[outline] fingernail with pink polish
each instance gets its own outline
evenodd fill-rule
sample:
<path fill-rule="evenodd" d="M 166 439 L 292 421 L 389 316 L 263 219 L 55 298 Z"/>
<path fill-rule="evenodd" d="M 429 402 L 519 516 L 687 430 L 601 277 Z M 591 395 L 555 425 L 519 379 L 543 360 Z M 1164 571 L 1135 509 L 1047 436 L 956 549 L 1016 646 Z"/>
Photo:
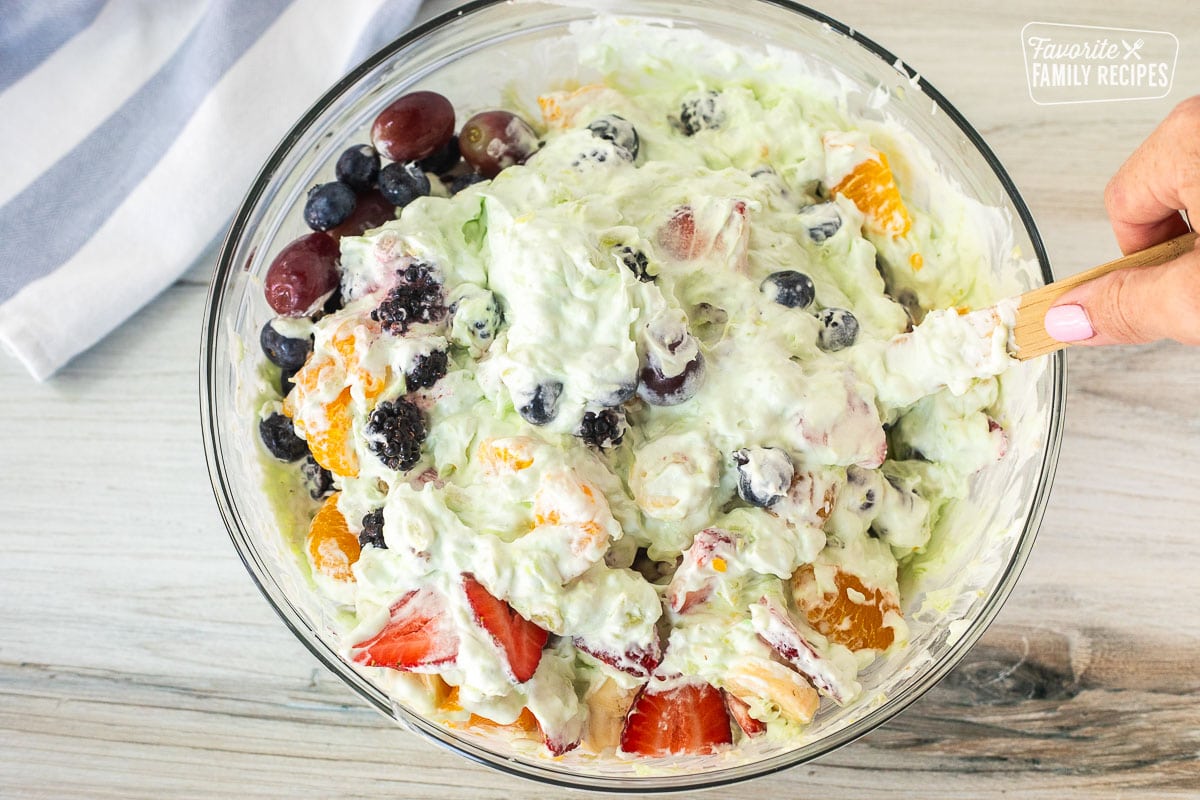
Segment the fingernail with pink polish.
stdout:
<path fill-rule="evenodd" d="M 1056 340 L 1069 343 L 1083 341 L 1091 338 L 1096 334 L 1085 310 L 1082 306 L 1074 304 L 1068 304 L 1049 308 L 1044 318 L 1044 326 L 1047 333 Z"/>

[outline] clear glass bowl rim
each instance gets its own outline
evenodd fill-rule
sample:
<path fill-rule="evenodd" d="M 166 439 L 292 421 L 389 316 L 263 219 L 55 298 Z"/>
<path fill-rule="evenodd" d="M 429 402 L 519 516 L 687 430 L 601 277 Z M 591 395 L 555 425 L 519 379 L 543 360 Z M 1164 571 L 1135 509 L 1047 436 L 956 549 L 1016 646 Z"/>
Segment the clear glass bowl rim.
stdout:
<path fill-rule="evenodd" d="M 1065 412 L 1066 364 L 1062 350 L 1051 355 L 1050 417 L 1036 491 L 1016 549 L 978 616 L 941 659 L 896 697 L 817 742 L 768 759 L 710 773 L 639 778 L 579 775 L 515 762 L 465 740 L 389 701 L 350 670 L 304 621 L 277 600 L 262 579 L 269 572 L 250 543 L 229 488 L 229 477 L 218 451 L 216 345 L 225 289 L 230 274 L 241 267 L 233 260 L 253 211 L 291 148 L 335 101 L 367 74 L 398 51 L 434 31 L 508 0 L 473 0 L 408 31 L 354 68 L 320 97 L 290 129 L 262 167 L 234 217 L 220 253 L 209 290 L 203 321 L 199 381 L 201 427 L 207 465 L 214 495 L 227 531 L 250 577 L 283 622 L 319 661 L 383 714 L 457 754 L 508 774 L 566 788 L 623 793 L 664 793 L 713 788 L 772 774 L 826 755 L 889 721 L 943 679 L 961 660 L 984 633 L 1012 591 L 1027 560 L 1047 506 L 1059 454 Z M 1053 281 L 1048 255 L 1027 206 L 1006 170 L 978 132 L 935 87 L 886 48 L 834 18 L 791 0 L 754 0 L 805 16 L 848 38 L 902 74 L 945 113 L 988 164 L 1010 200 L 1028 236 L 1045 282 Z"/>

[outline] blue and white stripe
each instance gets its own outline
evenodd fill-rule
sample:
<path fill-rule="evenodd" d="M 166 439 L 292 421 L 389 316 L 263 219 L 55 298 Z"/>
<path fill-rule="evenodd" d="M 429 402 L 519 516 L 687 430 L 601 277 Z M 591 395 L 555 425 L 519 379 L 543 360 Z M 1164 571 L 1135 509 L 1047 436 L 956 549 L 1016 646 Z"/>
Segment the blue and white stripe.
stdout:
<path fill-rule="evenodd" d="M 292 123 L 317 96 L 351 66 L 410 25 L 420 0 L 21 0 L 0 0 L 0 151 L 6 155 L 0 177 L 0 339 L 39 381 L 104 336 L 183 273 L 223 230 L 259 165 Z"/>

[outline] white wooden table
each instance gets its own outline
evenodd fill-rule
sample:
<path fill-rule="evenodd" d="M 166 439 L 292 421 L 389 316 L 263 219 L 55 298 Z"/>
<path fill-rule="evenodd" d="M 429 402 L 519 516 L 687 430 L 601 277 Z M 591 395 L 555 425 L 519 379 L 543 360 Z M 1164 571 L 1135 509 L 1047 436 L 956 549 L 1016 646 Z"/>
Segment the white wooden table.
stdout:
<path fill-rule="evenodd" d="M 253 587 L 228 540 L 212 499 L 200 439 L 197 386 L 200 323 L 211 256 L 105 341 L 43 386 L 33 383 L 13 360 L 0 361 L 0 797 L 558 797 L 561 791 L 497 775 L 402 732 L 361 702 L 296 642 Z M 1072 351 L 1066 433 L 1050 510 L 1019 586 L 990 630 L 950 678 L 885 727 L 816 763 L 708 796 L 995 797 L 1197 796 L 1200 787 L 1200 444 L 1200 351 L 1161 344 L 1133 349 Z M 1058 4 L 1050 13 L 1031 0 L 983 6 L 940 0 L 906 11 L 880 0 L 848 7 L 823 0 L 816 4 L 899 53 L 953 100 L 995 148 L 1034 211 L 1058 273 L 1070 273 L 1117 255 L 1100 201 L 1106 178 L 1176 101 L 1200 89 L 1200 8 L 1191 2 Z M 1175 90 L 1162 101 L 1040 107 L 1028 98 L 1018 32 L 1026 21 L 1045 20 L 1173 31 L 1181 43 Z M 439 0 L 424 15 L 454 4 Z"/>

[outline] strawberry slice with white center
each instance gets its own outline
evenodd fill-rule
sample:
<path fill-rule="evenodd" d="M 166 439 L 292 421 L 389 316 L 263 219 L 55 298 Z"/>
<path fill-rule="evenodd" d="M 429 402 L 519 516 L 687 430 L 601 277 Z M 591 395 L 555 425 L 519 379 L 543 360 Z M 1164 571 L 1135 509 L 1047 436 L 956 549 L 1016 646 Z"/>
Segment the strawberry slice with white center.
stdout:
<path fill-rule="evenodd" d="M 831 660 L 823 656 L 813 644 L 808 641 L 792 620 L 786 609 L 776 601 L 763 597 L 758 602 L 758 613 L 752 612 L 752 623 L 760 638 L 777 652 L 788 664 L 807 678 L 819 692 L 829 697 L 839 705 L 843 705 L 860 692 L 861 686 L 851 677 L 845 676 Z"/>
<path fill-rule="evenodd" d="M 504 656 L 511 676 L 519 684 L 529 680 L 536 671 L 549 635 L 548 631 L 527 620 L 519 614 L 506 602 L 493 596 L 471 574 L 463 574 L 463 586 L 475 620 L 491 637 Z"/>
<path fill-rule="evenodd" d="M 620 652 L 591 644 L 580 637 L 574 637 L 572 641 L 576 648 L 620 671 L 642 678 L 648 678 L 657 667 L 662 658 L 662 649 L 657 639 L 644 644 L 632 644 Z"/>
<path fill-rule="evenodd" d="M 720 574 L 726 572 L 736 555 L 736 542 L 732 533 L 716 528 L 708 528 L 696 533 L 688 549 L 682 555 L 682 561 L 673 576 L 667 589 L 666 598 L 671 608 L 679 614 L 710 599 L 715 590 Z"/>
<path fill-rule="evenodd" d="M 746 736 L 754 737 L 766 732 L 766 724 L 751 715 L 749 705 L 735 695 L 726 691 L 722 691 L 725 704 L 730 715 Z"/>
<path fill-rule="evenodd" d="M 380 667 L 412 672 L 436 672 L 439 667 L 453 662 L 458 655 L 459 637 L 447 613 L 444 599 L 433 590 L 421 589 L 406 594 L 390 608 L 390 619 L 378 633 L 352 646 L 352 660 L 365 666 Z"/>
<path fill-rule="evenodd" d="M 653 689 L 648 683 L 638 694 L 626 718 L 620 741 L 621 752 L 654 757 L 673 755 L 694 755 L 710 753 L 722 745 L 733 743 L 730 719 L 720 690 L 708 684 L 686 684 L 669 690 Z"/>

